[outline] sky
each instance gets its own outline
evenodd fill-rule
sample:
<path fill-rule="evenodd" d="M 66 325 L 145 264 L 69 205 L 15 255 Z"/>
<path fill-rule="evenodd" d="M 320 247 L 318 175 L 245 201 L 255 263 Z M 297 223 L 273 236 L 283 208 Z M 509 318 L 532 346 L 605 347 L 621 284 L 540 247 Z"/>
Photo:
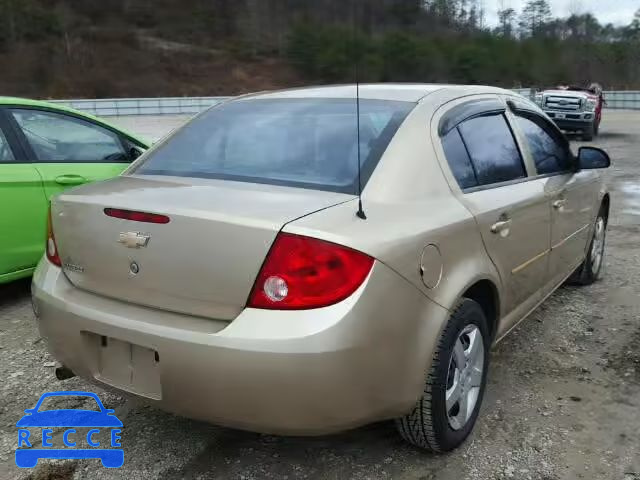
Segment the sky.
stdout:
<path fill-rule="evenodd" d="M 559 17 L 564 17 L 568 16 L 575 11 L 582 13 L 590 12 L 594 14 L 602 24 L 612 23 L 618 26 L 630 24 L 633 18 L 634 13 L 640 8 L 640 0 L 549 0 L 554 16 Z M 497 12 L 503 3 L 506 8 L 514 8 L 519 14 L 527 0 L 484 0 L 488 24 L 494 27 L 497 23 Z"/>

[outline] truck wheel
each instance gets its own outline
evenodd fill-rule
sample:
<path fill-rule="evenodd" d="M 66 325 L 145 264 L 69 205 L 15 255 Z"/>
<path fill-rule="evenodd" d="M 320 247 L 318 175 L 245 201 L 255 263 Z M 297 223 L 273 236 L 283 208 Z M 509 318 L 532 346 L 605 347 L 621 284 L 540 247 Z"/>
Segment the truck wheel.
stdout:
<path fill-rule="evenodd" d="M 593 140 L 595 135 L 596 135 L 596 128 L 595 123 L 593 123 L 583 130 L 583 132 L 582 136 L 584 141 L 591 141 Z"/>
<path fill-rule="evenodd" d="M 490 336 L 485 315 L 479 304 L 471 299 L 462 299 L 454 310 L 438 344 L 430 370 L 427 375 L 423 394 L 412 411 L 403 417 L 396 420 L 396 425 L 401 436 L 409 443 L 423 449 L 434 452 L 444 452 L 452 450 L 462 444 L 471 432 L 477 419 L 485 390 L 489 360 Z"/>

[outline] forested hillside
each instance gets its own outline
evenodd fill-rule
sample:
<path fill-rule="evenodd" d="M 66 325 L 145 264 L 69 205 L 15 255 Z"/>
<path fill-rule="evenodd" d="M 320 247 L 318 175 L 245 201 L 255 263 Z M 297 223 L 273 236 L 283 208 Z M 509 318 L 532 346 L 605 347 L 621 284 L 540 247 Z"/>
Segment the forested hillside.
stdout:
<path fill-rule="evenodd" d="M 359 59 L 361 79 L 371 81 L 457 82 L 495 84 L 509 87 L 598 81 L 608 88 L 640 88 L 640 12 L 624 26 L 602 25 L 591 14 L 579 13 L 563 19 L 552 18 L 548 0 L 530 0 L 521 13 L 508 8 L 500 12 L 500 26 L 488 28 L 479 0 L 181 0 L 0 0 L 0 94 L 40 97 L 73 97 L 219 95 L 302 84 L 353 81 L 355 58 Z"/>

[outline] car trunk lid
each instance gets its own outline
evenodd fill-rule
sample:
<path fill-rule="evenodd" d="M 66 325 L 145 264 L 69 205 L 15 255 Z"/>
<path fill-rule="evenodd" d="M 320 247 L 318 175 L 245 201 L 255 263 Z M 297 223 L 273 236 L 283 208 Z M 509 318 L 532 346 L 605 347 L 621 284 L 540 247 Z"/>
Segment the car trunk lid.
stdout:
<path fill-rule="evenodd" d="M 52 203 L 53 230 L 66 277 L 78 288 L 133 303 L 200 316 L 229 320 L 235 318 L 244 307 L 256 277 L 276 235 L 286 223 L 309 214 L 352 199 L 351 195 L 306 189 L 215 180 L 169 177 L 126 176 L 73 190 L 59 196 Z M 169 223 L 150 223 L 107 216 L 104 209 L 116 209 L 163 215 L 169 218 Z"/>

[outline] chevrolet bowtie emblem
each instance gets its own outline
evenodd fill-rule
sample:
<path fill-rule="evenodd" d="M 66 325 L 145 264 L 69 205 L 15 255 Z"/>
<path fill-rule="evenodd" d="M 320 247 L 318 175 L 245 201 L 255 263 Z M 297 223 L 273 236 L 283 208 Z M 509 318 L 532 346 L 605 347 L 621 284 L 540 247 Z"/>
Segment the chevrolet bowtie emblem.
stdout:
<path fill-rule="evenodd" d="M 150 236 L 142 233 L 136 232 L 122 232 L 119 236 L 119 240 L 117 240 L 128 248 L 137 248 L 146 247 L 149 241 Z"/>

